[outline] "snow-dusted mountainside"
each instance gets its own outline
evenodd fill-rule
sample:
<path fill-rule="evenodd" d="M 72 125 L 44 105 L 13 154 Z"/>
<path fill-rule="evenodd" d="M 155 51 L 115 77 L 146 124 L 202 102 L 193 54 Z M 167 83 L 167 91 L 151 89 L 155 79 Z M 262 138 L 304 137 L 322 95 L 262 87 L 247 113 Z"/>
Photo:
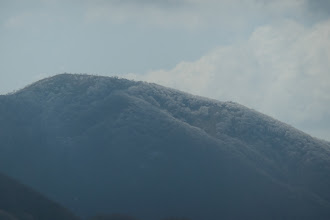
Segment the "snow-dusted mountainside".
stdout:
<path fill-rule="evenodd" d="M 155 219 L 168 216 L 185 216 L 195 219 L 330 219 L 330 143 L 312 137 L 272 118 L 232 102 L 222 102 L 195 96 L 158 85 L 115 78 L 83 75 L 61 74 L 35 83 L 15 93 L 0 97 L 0 170 L 14 177 L 44 193 L 82 216 L 87 216 L 108 212 L 122 212 L 146 219 Z"/>

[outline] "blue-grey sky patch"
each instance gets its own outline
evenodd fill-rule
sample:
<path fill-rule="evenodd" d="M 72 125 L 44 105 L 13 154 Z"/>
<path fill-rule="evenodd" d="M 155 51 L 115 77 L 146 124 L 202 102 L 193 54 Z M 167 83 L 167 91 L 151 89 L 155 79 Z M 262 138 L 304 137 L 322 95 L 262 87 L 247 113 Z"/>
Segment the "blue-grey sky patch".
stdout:
<path fill-rule="evenodd" d="M 321 13 L 326 16 L 330 16 L 330 1 L 328 0 L 308 0 L 307 6 L 309 9 L 310 10 L 315 13 Z"/>

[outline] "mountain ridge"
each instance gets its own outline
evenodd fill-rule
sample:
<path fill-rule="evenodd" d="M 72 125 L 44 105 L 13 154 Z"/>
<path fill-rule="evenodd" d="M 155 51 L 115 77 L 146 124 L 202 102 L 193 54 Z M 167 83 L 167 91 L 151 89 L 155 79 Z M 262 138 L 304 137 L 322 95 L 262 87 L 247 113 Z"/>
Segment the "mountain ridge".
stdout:
<path fill-rule="evenodd" d="M 127 206 L 131 214 L 151 219 L 158 213 L 164 213 L 163 208 L 155 207 L 151 203 L 163 201 L 164 207 L 176 214 L 189 214 L 187 210 L 200 205 L 200 213 L 196 210 L 190 215 L 202 218 L 208 208 L 197 202 L 186 200 L 194 196 L 208 204 L 213 213 L 208 215 L 209 219 L 231 216 L 238 219 L 243 216 L 234 213 L 231 203 L 239 207 L 242 213 L 252 217 L 258 206 L 270 209 L 274 216 L 299 215 L 297 204 L 314 207 L 310 214 L 305 209 L 299 217 L 316 216 L 316 210 L 328 217 L 330 194 L 328 187 L 330 183 L 330 143 L 316 139 L 282 122 L 233 102 L 222 102 L 189 94 L 154 84 L 123 79 L 85 75 L 62 74 L 39 81 L 10 95 L 0 97 L 0 121 L 8 127 L 0 126 L 1 155 L 0 168 L 4 166 L 6 172 L 35 187 L 73 210 L 80 215 L 90 215 L 108 208 L 103 203 L 112 204 L 114 210 L 124 211 L 125 203 L 108 199 L 112 196 L 133 200 Z M 147 195 L 146 203 L 155 209 L 154 213 L 137 210 L 139 190 Z M 171 203 L 177 204 L 174 193 L 165 194 L 170 188 L 186 204 L 180 213 Z M 14 164 L 8 159 L 22 152 L 26 154 L 20 160 L 23 168 Z M 88 213 L 80 207 L 91 205 L 87 199 L 97 202 L 100 207 L 90 207 Z M 93 184 L 104 190 L 92 195 L 87 192 Z M 150 195 L 151 182 L 160 187 L 158 191 L 153 191 L 155 196 Z M 274 196 L 274 202 L 267 199 L 262 202 L 263 194 Z M 218 212 L 215 204 L 222 204 L 224 215 Z M 190 186 L 185 186 L 183 176 L 193 181 Z M 252 199 L 251 204 L 244 202 L 244 194 Z M 239 185 L 237 180 L 249 183 L 247 187 Z M 293 210 L 288 210 L 278 203 L 288 204 Z M 85 180 L 80 189 L 75 189 L 76 184 Z M 40 162 L 46 164 L 44 169 L 37 166 Z M 272 207 L 280 206 L 278 215 Z M 125 179 L 136 183 L 122 184 Z M 207 194 L 215 203 L 207 202 Z M 59 180 L 57 176 L 63 176 L 67 181 Z M 72 200 L 77 195 L 82 199 Z M 106 183 L 119 191 L 107 187 Z M 68 193 L 60 192 L 61 187 Z M 124 191 L 132 192 L 131 197 Z M 261 211 L 263 217 L 269 216 Z M 221 176 L 214 176 L 213 172 L 217 173 Z M 169 183 L 166 187 L 162 181 Z M 100 203 L 96 197 L 102 198 Z M 273 192 L 266 191 L 273 188 Z"/>

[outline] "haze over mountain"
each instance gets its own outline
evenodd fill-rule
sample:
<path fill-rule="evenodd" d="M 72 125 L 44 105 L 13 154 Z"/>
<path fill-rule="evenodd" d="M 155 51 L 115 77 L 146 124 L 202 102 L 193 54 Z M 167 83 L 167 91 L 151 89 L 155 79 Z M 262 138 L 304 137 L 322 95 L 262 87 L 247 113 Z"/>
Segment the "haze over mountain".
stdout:
<path fill-rule="evenodd" d="M 322 140 L 316 139 L 288 125 L 255 111 L 233 102 L 222 102 L 192 95 L 158 85 L 115 78 L 84 75 L 63 74 L 39 81 L 15 93 L 0 96 L 0 171 L 16 178 L 64 205 L 80 216 L 86 217 L 101 213 L 122 212 L 148 220 L 171 216 L 185 216 L 194 219 L 330 219 L 330 143 Z"/>

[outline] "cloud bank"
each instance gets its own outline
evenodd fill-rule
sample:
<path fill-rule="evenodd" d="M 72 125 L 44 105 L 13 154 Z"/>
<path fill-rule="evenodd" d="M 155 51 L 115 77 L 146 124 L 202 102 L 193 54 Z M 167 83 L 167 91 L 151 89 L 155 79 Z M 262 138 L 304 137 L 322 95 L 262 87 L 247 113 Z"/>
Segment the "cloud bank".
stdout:
<path fill-rule="evenodd" d="M 175 27 L 193 29 L 212 27 L 222 27 L 228 29 L 236 29 L 241 28 L 259 23 L 264 23 L 270 20 L 281 17 L 303 17 L 303 13 L 306 2 L 303 0 L 290 0 L 292 1 L 282 0 L 273 1 L 265 0 L 223 0 L 219 1 L 213 0 L 177 0 L 155 1 L 145 0 L 141 1 L 133 0 L 121 0 L 123 1 L 113 0 L 108 1 L 102 0 L 90 2 L 86 15 L 86 20 L 90 22 L 105 21 L 122 24 L 127 23 L 134 23 L 140 25 L 149 25 L 174 28 Z"/>
<path fill-rule="evenodd" d="M 128 78 L 153 82 L 193 93 L 199 95 L 210 97 L 220 100 L 228 100 L 235 101 L 273 116 L 308 132 L 330 140 L 330 39 L 330 20 L 324 21 L 308 27 L 291 20 L 287 20 L 274 25 L 266 25 L 258 27 L 252 32 L 248 39 L 226 46 L 219 47 L 194 62 L 181 62 L 170 70 L 151 71 L 143 75 L 127 74 Z"/>

